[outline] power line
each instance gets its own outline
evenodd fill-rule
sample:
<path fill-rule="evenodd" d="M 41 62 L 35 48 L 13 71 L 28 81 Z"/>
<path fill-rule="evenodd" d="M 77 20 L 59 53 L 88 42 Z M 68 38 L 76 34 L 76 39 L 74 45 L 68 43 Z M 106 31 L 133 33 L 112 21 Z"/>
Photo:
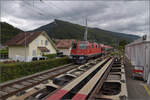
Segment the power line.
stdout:
<path fill-rule="evenodd" d="M 45 18 L 48 18 L 53 19 L 47 16 L 45 16 L 42 12 L 48 13 L 42 10 L 41 10 L 35 5 L 35 3 L 33 3 L 34 5 L 31 4 L 31 3 L 28 2 L 25 2 L 26 5 L 28 5 L 31 8 L 34 9 L 38 14 L 40 14 L 41 16 L 44 16 Z M 62 11 L 62 12 L 65 12 L 60 7 L 58 7 L 56 5 L 51 2 L 51 3 L 54 7 Z M 56 16 L 51 15 L 52 17 L 56 18 Z M 41 3 L 44 3 L 45 4 L 45 2 L 43 1 Z M 63 16 L 64 17 L 67 18 L 67 17 Z M 70 18 L 73 18 L 70 16 Z M 47 5 L 48 3 L 46 3 Z M 81 33 L 79 31 L 78 32 Z M 22 0 L 25 1 L 25 0 Z M 50 5 L 51 6 L 51 5 Z M 42 11 L 42 12 L 41 12 Z M 65 14 L 65 13 L 64 13 Z M 62 17 L 62 16 L 61 17 Z"/>
<path fill-rule="evenodd" d="M 41 12 L 43 12 L 48 13 L 44 11 L 39 9 L 39 8 L 35 6 L 35 2 L 34 5 L 34 6 L 28 2 L 23 2 L 31 8 L 35 10 L 33 11 L 35 11 L 40 15 L 46 17 L 44 18 L 48 18 L 52 19 L 50 17 L 46 16 L 45 15 L 45 14 Z M 56 18 L 56 16 L 50 15 L 51 16 L 55 18 Z M 26 0 L 22 0 L 24 1 Z M 35 7 L 36 7 L 36 8 L 35 9 Z"/>
<path fill-rule="evenodd" d="M 59 9 L 59 11 L 62 13 L 65 14 L 66 11 L 63 10 L 63 9 L 57 6 L 53 3 L 49 1 L 49 3 L 45 3 L 45 1 L 42 1 L 42 3 L 46 4 L 47 6 L 52 7 L 51 5 L 53 5 L 53 7 L 55 7 L 56 9 Z M 61 17 L 63 16 L 63 17 L 68 18 L 66 16 L 62 15 Z M 51 3 L 49 4 L 49 3 Z M 51 5 L 50 5 L 51 4 Z M 64 12 L 64 13 L 63 13 Z"/>
<path fill-rule="evenodd" d="M 39 14 L 38 15 L 42 16 L 44 14 L 40 12 L 35 9 L 34 9 L 30 6 L 31 4 L 27 2 L 23 2 L 26 3 L 27 6 L 25 7 L 28 7 L 29 9 L 29 7 L 33 9 L 35 11 L 37 11 L 35 12 Z M 25 0 L 23 0 L 23 1 L 24 1 Z"/>

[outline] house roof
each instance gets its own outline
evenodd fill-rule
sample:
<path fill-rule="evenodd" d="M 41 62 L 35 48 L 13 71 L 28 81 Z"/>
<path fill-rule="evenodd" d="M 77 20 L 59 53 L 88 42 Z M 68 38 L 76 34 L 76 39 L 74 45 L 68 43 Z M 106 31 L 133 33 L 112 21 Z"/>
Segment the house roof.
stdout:
<path fill-rule="evenodd" d="M 56 45 L 57 48 L 60 49 L 70 49 L 68 48 L 72 47 L 72 43 L 76 41 L 73 39 L 60 39 L 62 40 L 57 40 Z"/>
<path fill-rule="evenodd" d="M 10 40 L 9 40 L 3 45 L 12 46 L 16 46 L 25 45 L 25 32 L 21 32 L 23 33 L 20 33 L 15 36 Z M 27 45 L 31 42 L 43 32 L 26 32 L 26 43 Z"/>

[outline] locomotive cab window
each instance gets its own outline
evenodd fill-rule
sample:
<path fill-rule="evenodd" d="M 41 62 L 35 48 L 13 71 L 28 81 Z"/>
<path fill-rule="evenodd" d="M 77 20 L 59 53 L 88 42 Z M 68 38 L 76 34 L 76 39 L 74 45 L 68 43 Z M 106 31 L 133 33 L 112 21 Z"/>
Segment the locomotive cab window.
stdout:
<path fill-rule="evenodd" d="M 72 49 L 76 49 L 77 47 L 77 43 L 73 43 L 72 48 Z"/>
<path fill-rule="evenodd" d="M 88 44 L 79 44 L 79 48 L 82 49 L 88 49 Z"/>

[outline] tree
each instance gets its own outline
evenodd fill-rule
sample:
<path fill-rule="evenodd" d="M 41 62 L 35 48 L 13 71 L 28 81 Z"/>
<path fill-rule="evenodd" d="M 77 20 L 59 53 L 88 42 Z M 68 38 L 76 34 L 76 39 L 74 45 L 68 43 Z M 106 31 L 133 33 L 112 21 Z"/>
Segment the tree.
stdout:
<path fill-rule="evenodd" d="M 128 43 L 126 40 L 122 40 L 120 41 L 119 42 L 119 48 L 121 51 L 125 49 L 125 45 L 129 44 Z"/>

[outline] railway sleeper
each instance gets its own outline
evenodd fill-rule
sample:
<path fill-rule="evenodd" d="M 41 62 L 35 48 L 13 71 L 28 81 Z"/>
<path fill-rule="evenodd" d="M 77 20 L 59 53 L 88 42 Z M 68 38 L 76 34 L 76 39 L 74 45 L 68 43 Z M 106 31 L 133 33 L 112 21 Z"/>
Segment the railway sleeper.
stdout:
<path fill-rule="evenodd" d="M 48 74 L 52 74 L 54 72 L 51 73 L 47 73 L 47 75 L 46 74 L 44 75 L 41 76 L 43 77 L 39 76 L 39 79 L 31 80 L 32 79 L 25 81 L 27 82 L 19 82 L 22 84 L 20 85 L 27 86 L 33 83 L 37 83 L 40 79 L 40 81 L 44 78 L 50 76 Z M 27 92 L 24 91 L 30 91 L 30 89 L 26 89 L 28 90 L 23 90 L 18 92 L 17 94 L 16 92 L 16 96 L 20 96 L 27 93 Z M 93 66 L 91 65 L 88 63 L 89 64 L 85 64 L 84 67 L 88 69 L 89 69 Z M 39 91 L 42 89 L 40 88 L 37 86 L 38 87 L 35 87 L 33 88 Z M 47 84 L 48 82 L 49 81 L 45 81 L 41 82 L 41 84 Z M 85 71 L 85 70 L 77 68 L 79 69 L 77 70 Z M 72 73 L 68 73 L 68 75 L 70 74 Z M 71 81 L 70 79 L 68 82 Z M 69 75 L 72 76 L 73 76 L 73 75 Z M 54 74 L 55 74 L 56 73 L 54 73 Z M 75 76 L 76 75 L 74 75 L 74 76 Z M 15 87 L 16 87 L 16 86 L 15 85 Z M 14 96 L 15 96 L 15 95 L 14 94 Z M 30 97 L 30 96 L 29 95 L 29 97 Z M 9 99 L 8 98 L 8 100 L 9 100 Z M 11 99 L 10 98 L 10 100 L 11 100 Z M 15 100 L 15 99 L 14 98 L 14 100 Z"/>
<path fill-rule="evenodd" d="M 76 76 L 64 74 L 65 75 L 61 75 L 53 79 L 53 83 L 60 86 L 63 86 L 75 78 L 76 78 Z"/>
<path fill-rule="evenodd" d="M 106 81 L 105 82 L 102 87 L 97 94 L 96 94 L 94 99 L 97 100 L 126 100 L 128 96 L 127 93 L 127 89 L 126 84 L 125 73 L 124 66 L 125 65 L 121 64 L 121 69 L 119 71 L 115 69 L 115 71 L 111 71 L 111 73 L 109 73 L 109 74 Z"/>
<path fill-rule="evenodd" d="M 97 72 L 98 71 L 99 71 L 102 67 L 103 66 L 111 59 L 109 58 L 108 60 L 108 58 L 104 60 L 98 64 L 93 67 L 88 71 L 79 77 L 77 78 L 73 81 L 68 84 L 62 88 L 58 90 L 48 97 L 44 98 L 46 99 L 47 98 L 49 100 L 51 98 L 53 100 L 55 99 L 56 100 L 59 98 L 60 99 L 70 99 L 74 96 L 75 96 L 78 91 L 93 77 Z M 62 92 L 64 91 L 65 93 L 64 89 L 66 89 L 69 91 L 65 94 Z M 79 82 L 74 82 L 78 80 Z M 91 65 L 93 64 L 90 64 L 87 66 Z M 60 96 L 61 94 L 62 96 L 61 98 Z M 70 90 L 67 89 L 71 88 L 70 89 Z M 56 95 L 57 95 L 59 96 L 55 96 Z M 79 81 L 80 79 L 81 81 Z M 86 76 L 87 75 L 89 76 Z"/>

